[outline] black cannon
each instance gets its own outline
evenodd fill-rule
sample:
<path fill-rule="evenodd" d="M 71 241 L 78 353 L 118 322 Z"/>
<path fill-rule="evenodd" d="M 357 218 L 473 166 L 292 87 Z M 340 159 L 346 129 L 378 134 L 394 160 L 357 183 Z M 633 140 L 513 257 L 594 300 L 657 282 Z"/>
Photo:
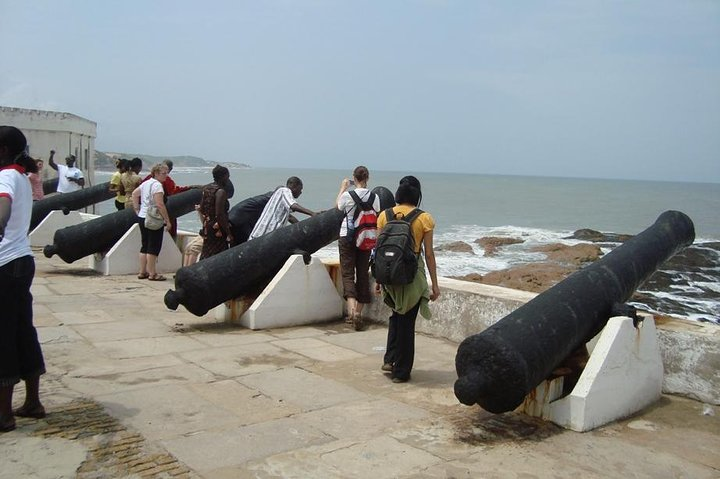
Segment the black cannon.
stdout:
<path fill-rule="evenodd" d="M 42 185 L 43 187 L 43 193 L 46 195 L 56 192 L 58 184 L 58 179 L 56 176 L 55 178 L 44 180 Z"/>
<path fill-rule="evenodd" d="M 343 215 L 338 209 L 334 208 L 304 220 L 278 229 L 261 237 L 243 243 L 192 265 L 179 269 L 175 276 L 175 290 L 170 290 L 165 294 L 164 301 L 167 307 L 174 310 L 181 304 L 189 311 L 198 316 L 204 315 L 212 308 L 226 301 L 237 297 L 269 282 L 292 254 L 300 253 L 308 256 L 338 238 L 339 230 Z"/>
<path fill-rule="evenodd" d="M 458 377 L 454 387 L 455 394 L 460 402 L 467 405 L 478 404 L 484 409 L 493 413 L 509 412 L 519 406 L 530 392 L 549 376 L 560 363 L 602 330 L 609 318 L 615 315 L 638 287 L 665 261 L 694 241 L 694 226 L 689 217 L 678 211 L 667 211 L 650 227 L 592 264 L 575 273 L 538 296 L 481 333 L 466 338 L 459 346 L 455 361 Z"/>
<path fill-rule="evenodd" d="M 77 260 L 95 253 L 107 251 L 137 222 L 138 218 L 132 208 L 112 213 L 75 225 L 59 229 L 55 232 L 52 245 L 46 245 L 43 250 L 44 255 L 49 258 L 56 254 L 67 263 L 71 263 Z M 201 195 L 201 189 L 192 189 L 169 197 L 166 206 L 171 217 L 176 218 L 193 211 L 195 204 L 199 203 Z"/>
<path fill-rule="evenodd" d="M 179 270 L 175 277 L 175 290 L 169 290 L 163 299 L 167 307 L 174 310 L 181 304 L 189 311 L 198 316 L 204 315 L 212 308 L 224 302 L 250 292 L 255 292 L 269 282 L 292 254 L 300 253 L 308 256 L 338 238 L 343 212 L 333 208 L 315 216 L 291 225 L 280 228 L 268 234 L 233 247 L 221 253 Z M 378 187 L 373 190 L 380 197 L 382 209 L 395 205 L 394 198 L 385 187 Z"/>
<path fill-rule="evenodd" d="M 228 214 L 228 218 L 230 223 L 233 236 L 236 245 L 244 243 L 248 238 L 261 214 L 265 206 L 268 202 L 274 191 L 270 191 L 266 193 L 248 198 L 240 202 L 231 208 Z"/>
<path fill-rule="evenodd" d="M 115 196 L 115 193 L 109 191 L 109 183 L 106 182 L 72 192 L 52 195 L 40 200 L 33 202 L 30 230 L 34 229 L 52 210 L 63 210 L 66 215 L 68 211 L 81 209 L 87 206 L 107 200 Z"/>

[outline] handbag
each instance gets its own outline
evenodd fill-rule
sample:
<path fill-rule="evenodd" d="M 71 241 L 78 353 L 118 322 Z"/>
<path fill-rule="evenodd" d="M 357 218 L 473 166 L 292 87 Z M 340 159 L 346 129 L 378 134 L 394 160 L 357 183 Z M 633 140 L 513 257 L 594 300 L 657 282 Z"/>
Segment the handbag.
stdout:
<path fill-rule="evenodd" d="M 162 228 L 165 224 L 165 222 L 157 207 L 153 205 L 147 208 L 146 216 L 144 222 L 145 227 L 150 230 L 158 230 Z"/>

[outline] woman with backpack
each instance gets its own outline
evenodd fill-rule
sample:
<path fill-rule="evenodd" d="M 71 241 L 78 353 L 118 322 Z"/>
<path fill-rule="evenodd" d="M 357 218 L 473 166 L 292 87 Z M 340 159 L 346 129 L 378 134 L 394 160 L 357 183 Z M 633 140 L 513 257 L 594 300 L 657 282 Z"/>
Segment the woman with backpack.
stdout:
<path fill-rule="evenodd" d="M 353 172 L 353 180 L 346 178 L 342 180 L 337 200 L 337 208 L 345 213 L 345 217 L 341 225 L 338 243 L 343 290 L 343 296 L 346 301 L 347 312 L 346 323 L 353 325 L 354 329 L 358 331 L 364 329 L 364 322 L 362 312 L 364 305 L 371 302 L 371 297 L 369 281 L 369 261 L 376 234 L 377 213 L 380 209 L 380 198 L 368 190 L 367 185 L 369 177 L 369 170 L 364 166 L 357 166 Z M 356 185 L 353 191 L 347 191 L 352 184 Z"/>
<path fill-rule="evenodd" d="M 389 325 L 386 352 L 381 370 L 391 372 L 391 379 L 395 384 L 409 381 L 414 359 L 415 320 L 419 311 L 425 318 L 431 318 L 427 302 L 436 300 L 440 294 L 437 278 L 436 263 L 433 246 L 433 233 L 435 222 L 431 215 L 420 210 L 414 213 L 421 201 L 422 196 L 420 182 L 413 176 L 407 176 L 401 179 L 395 195 L 397 206 L 379 215 L 377 224 L 380 235 L 376 252 L 376 267 L 380 262 L 377 255 L 381 253 L 383 228 L 391 229 L 392 224 L 407 217 L 411 218 L 410 227 L 412 238 L 413 250 L 417 258 L 417 268 L 413 279 L 407 284 L 382 284 L 384 301 L 393 311 L 389 319 Z M 427 263 L 431 284 L 429 289 L 424 264 Z M 376 284 L 376 292 L 380 292 L 381 284 Z M 424 251 L 424 262 L 420 252 Z"/>

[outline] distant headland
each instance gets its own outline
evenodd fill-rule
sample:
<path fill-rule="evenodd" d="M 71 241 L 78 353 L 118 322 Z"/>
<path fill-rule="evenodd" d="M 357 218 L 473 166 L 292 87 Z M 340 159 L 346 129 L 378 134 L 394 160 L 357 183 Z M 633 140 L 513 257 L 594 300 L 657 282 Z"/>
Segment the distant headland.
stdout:
<path fill-rule="evenodd" d="M 98 170 L 115 170 L 115 161 L 119 158 L 124 158 L 131 159 L 135 157 L 142 158 L 144 165 L 148 166 L 168 159 L 172 161 L 175 167 L 195 167 L 199 168 L 206 167 L 212 167 L 218 164 L 230 168 L 251 168 L 249 164 L 234 162 L 223 162 L 219 163 L 209 162 L 200 157 L 192 156 L 156 156 L 144 154 L 112 152 L 104 152 L 97 150 L 95 152 L 95 168 Z"/>

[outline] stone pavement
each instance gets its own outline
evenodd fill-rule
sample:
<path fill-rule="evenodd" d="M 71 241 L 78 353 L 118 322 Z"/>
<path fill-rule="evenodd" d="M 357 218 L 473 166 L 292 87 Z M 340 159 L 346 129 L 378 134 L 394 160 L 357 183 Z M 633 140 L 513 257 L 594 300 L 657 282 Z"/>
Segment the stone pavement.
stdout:
<path fill-rule="evenodd" d="M 41 394 L 49 415 L 44 420 L 18 419 L 18 430 L 0 435 L 0 478 L 72 478 L 162 477 L 185 478 L 490 478 L 575 477 L 720 478 L 720 418 L 709 405 L 668 395 L 637 416 L 580 435 L 513 412 L 495 416 L 474 407 L 461 406 L 453 395 L 455 343 L 418 334 L 412 382 L 394 385 L 380 369 L 385 341 L 385 328 L 377 324 L 362 332 L 354 332 L 340 321 L 308 327 L 255 331 L 216 321 L 211 313 L 200 319 L 183 310 L 166 310 L 161 298 L 172 282 L 151 282 L 131 276 L 104 277 L 94 274 L 82 261 L 68 266 L 57 258 L 47 259 L 36 253 L 35 320 L 42 341 L 48 372 L 41 381 Z M 23 400 L 23 388 L 19 384 L 14 401 L 17 407 Z"/>

